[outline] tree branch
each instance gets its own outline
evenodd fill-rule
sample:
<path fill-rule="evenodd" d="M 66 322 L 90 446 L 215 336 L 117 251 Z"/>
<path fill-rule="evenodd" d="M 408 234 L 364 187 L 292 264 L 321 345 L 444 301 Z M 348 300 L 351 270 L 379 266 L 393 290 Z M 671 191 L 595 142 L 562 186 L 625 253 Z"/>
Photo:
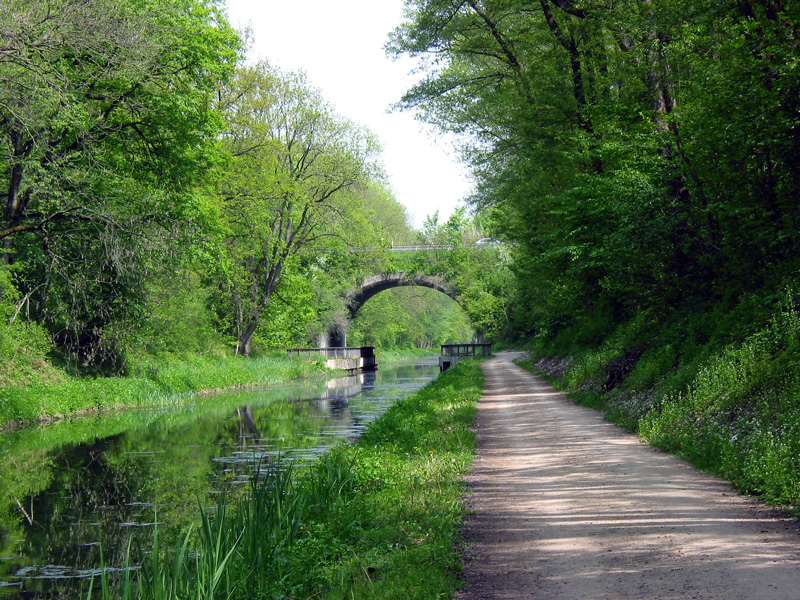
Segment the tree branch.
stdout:
<path fill-rule="evenodd" d="M 43 229 L 43 225 L 39 224 L 37 225 L 22 225 L 13 227 L 0 231 L 0 239 L 3 239 L 17 233 L 28 231 L 39 231 Z"/>

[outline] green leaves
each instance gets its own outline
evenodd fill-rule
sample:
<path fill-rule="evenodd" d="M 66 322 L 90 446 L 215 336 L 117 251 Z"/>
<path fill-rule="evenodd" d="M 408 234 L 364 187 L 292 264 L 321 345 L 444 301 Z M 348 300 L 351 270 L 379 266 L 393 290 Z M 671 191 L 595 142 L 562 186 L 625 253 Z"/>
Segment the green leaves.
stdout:
<path fill-rule="evenodd" d="M 378 147 L 371 133 L 337 116 L 316 90 L 310 88 L 303 75 L 279 73 L 264 62 L 240 68 L 231 86 L 221 94 L 219 104 L 229 120 L 224 142 L 232 158 L 219 174 L 219 196 L 222 213 L 230 232 L 225 243 L 231 268 L 227 286 L 230 302 L 229 312 L 238 341 L 237 352 L 249 355 L 251 341 L 262 320 L 276 290 L 293 265 L 297 253 L 308 246 L 337 245 L 336 240 L 348 240 L 363 222 L 360 190 L 368 186 L 376 172 L 372 162 Z"/>
<path fill-rule="evenodd" d="M 625 320 L 641 309 L 671 310 L 685 302 L 704 301 L 711 290 L 723 296 L 759 287 L 766 277 L 776 286 L 799 266 L 794 249 L 800 214 L 793 200 L 800 186 L 798 130 L 800 88 L 796 47 L 799 15 L 779 2 L 751 4 L 708 2 L 627 1 L 610 6 L 599 2 L 567 3 L 553 2 L 419 0 L 407 3 L 408 19 L 393 35 L 389 51 L 419 57 L 427 77 L 406 94 L 403 105 L 444 129 L 464 134 L 464 157 L 471 165 L 477 181 L 473 204 L 491 216 L 498 235 L 510 241 L 519 285 L 511 318 L 522 330 L 552 330 L 606 306 L 613 320 Z"/>
<path fill-rule="evenodd" d="M 57 0 L 43 4 L 12 0 L 0 14 L 0 31 L 8 32 L 0 61 L 0 195 L 4 217 L 0 229 L 5 262 L 26 263 L 26 277 L 18 279 L 20 290 L 30 295 L 33 319 L 46 323 L 69 360 L 91 368 L 120 370 L 120 343 L 141 321 L 147 276 L 176 256 L 176 247 L 197 230 L 189 223 L 199 213 L 196 192 L 214 158 L 220 120 L 211 103 L 214 91 L 231 72 L 242 44 L 213 1 L 163 0 L 128 0 L 124 2 Z"/>

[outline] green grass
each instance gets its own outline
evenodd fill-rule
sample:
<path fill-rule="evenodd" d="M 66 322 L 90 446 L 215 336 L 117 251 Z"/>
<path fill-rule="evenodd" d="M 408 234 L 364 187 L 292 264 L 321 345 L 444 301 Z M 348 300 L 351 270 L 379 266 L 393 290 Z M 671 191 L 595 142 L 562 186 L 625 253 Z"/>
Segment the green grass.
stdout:
<path fill-rule="evenodd" d="M 276 384 L 325 372 L 310 362 L 271 356 L 252 358 L 233 358 L 190 356 L 186 357 L 164 356 L 140 361 L 132 370 L 132 376 L 115 378 L 70 378 L 63 382 L 53 384 L 33 383 L 22 386 L 0 388 L 0 430 L 4 424 L 62 417 L 83 411 L 115 408 L 125 406 L 140 406 L 188 402 L 196 399 L 199 393 L 237 387 Z"/>
<path fill-rule="evenodd" d="M 137 357 L 129 367 L 129 377 L 74 378 L 62 371 L 49 367 L 59 376 L 49 375 L 45 377 L 37 375 L 17 381 L 17 385 L 0 386 L 0 429 L 9 424 L 54 419 L 87 411 L 134 406 L 143 406 L 189 402 L 197 399 L 198 394 L 239 387 L 277 384 L 325 373 L 325 369 L 304 360 L 287 359 L 283 352 L 272 352 L 255 358 L 190 355 L 181 356 L 169 354 Z M 414 350 L 391 350 L 379 352 L 380 364 L 388 365 L 421 356 L 430 355 L 432 351 Z M 47 361 L 39 360 L 44 366 Z"/>
<path fill-rule="evenodd" d="M 463 509 L 460 499 L 464 491 L 462 475 L 469 468 L 474 452 L 474 435 L 470 430 L 483 383 L 478 361 L 463 361 L 443 374 L 439 380 L 412 397 L 399 402 L 369 428 L 356 446 L 342 448 L 325 460 L 352 463 L 345 485 L 334 488 L 343 490 L 315 507 L 308 520 L 309 532 L 298 546 L 297 559 L 308 579 L 292 591 L 295 597 L 307 597 L 318 592 L 321 598 L 383 598 L 412 599 L 449 598 L 458 585 L 459 560 L 455 550 Z M 316 476 L 328 481 L 331 468 L 323 463 Z"/>
<path fill-rule="evenodd" d="M 463 517 L 463 473 L 469 468 L 474 452 L 474 436 L 470 429 L 484 380 L 478 361 L 463 361 L 412 397 L 400 401 L 370 426 L 356 445 L 340 445 L 300 474 L 273 467 L 265 478 L 253 483 L 246 500 L 234 504 L 222 498 L 214 511 L 204 511 L 200 528 L 186 532 L 181 546 L 167 550 L 159 547 L 157 536 L 151 552 L 133 552 L 129 560 L 142 567 L 115 580 L 105 573 L 94 586 L 104 598 L 149 599 L 200 598 L 204 599 L 299 598 L 340 599 L 344 598 L 421 599 L 450 598 L 459 585 L 458 531 Z"/>
<path fill-rule="evenodd" d="M 435 348 L 427 349 L 399 349 L 383 350 L 378 348 L 376 351 L 379 361 L 379 365 L 388 365 L 421 357 L 438 355 L 439 350 Z"/>

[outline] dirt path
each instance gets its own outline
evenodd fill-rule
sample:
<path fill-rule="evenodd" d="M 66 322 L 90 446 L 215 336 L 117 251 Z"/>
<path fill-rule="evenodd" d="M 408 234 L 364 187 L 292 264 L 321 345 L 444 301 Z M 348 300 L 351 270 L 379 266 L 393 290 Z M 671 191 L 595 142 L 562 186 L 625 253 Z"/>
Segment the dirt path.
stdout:
<path fill-rule="evenodd" d="M 466 550 L 465 571 L 467 586 L 459 596 L 462 600 L 507 599 L 559 600 L 609 599 L 800 600 L 800 531 L 796 523 L 776 518 L 771 511 L 736 493 L 728 484 L 698 471 L 682 461 L 643 444 L 637 438 L 604 421 L 597 412 L 579 407 L 538 378 L 510 363 L 515 355 L 505 354 L 485 363 L 486 387 L 479 406 L 477 423 L 478 455 L 469 482 L 473 515 L 467 519 L 466 537 L 473 544 Z"/>

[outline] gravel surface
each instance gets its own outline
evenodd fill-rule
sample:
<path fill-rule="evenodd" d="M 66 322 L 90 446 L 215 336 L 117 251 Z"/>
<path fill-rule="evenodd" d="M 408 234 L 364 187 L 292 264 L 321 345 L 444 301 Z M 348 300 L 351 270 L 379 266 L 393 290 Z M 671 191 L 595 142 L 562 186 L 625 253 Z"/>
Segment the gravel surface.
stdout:
<path fill-rule="evenodd" d="M 800 529 L 795 521 L 778 517 L 771 509 L 740 495 L 729 485 L 641 442 L 638 438 L 603 420 L 598 412 L 578 406 L 540 379 L 511 363 L 516 354 L 503 354 L 483 364 L 487 382 L 477 416 L 478 453 L 472 472 L 468 477 L 470 514 L 465 529 L 465 587 L 457 597 L 461 600 L 515 599 L 556 600 L 609 599 L 800 600 Z"/>

